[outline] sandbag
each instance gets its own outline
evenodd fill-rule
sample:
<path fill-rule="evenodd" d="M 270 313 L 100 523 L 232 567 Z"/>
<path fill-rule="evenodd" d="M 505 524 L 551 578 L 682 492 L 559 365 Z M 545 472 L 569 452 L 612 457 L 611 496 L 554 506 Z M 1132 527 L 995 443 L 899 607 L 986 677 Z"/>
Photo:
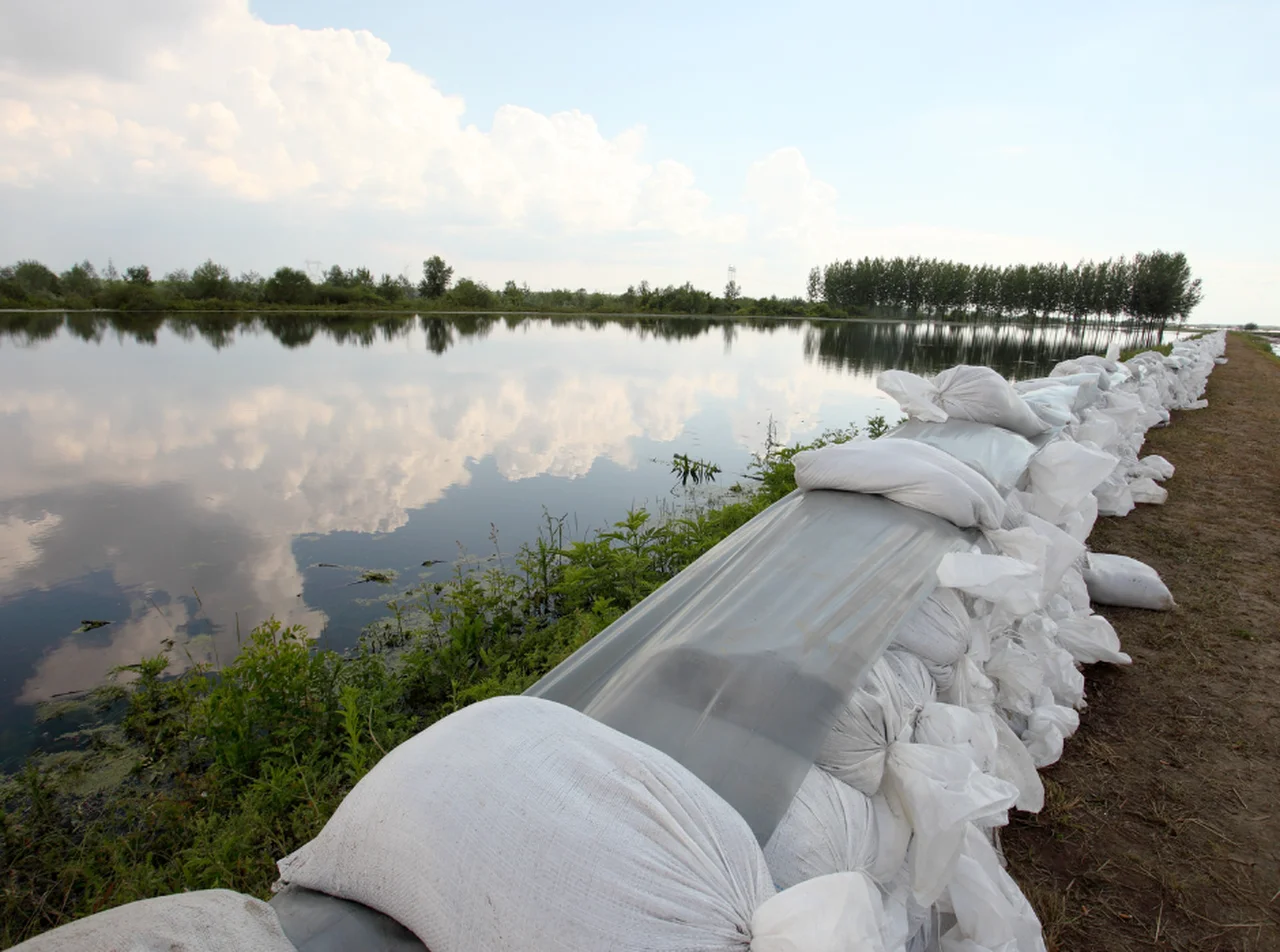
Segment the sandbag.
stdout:
<path fill-rule="evenodd" d="M 775 884 L 785 889 L 818 876 L 841 872 L 862 871 L 879 883 L 887 884 L 902 872 L 912 831 L 905 816 L 882 795 L 868 797 L 814 766 L 808 773 L 789 809 L 764 848 L 764 855 Z"/>
<path fill-rule="evenodd" d="M 914 738 L 915 742 L 944 747 L 965 753 L 979 770 L 993 774 L 998 752 L 998 739 L 995 725 L 990 717 L 953 704 L 932 702 L 922 707 L 916 719 Z"/>
<path fill-rule="evenodd" d="M 1129 484 L 1130 494 L 1135 504 L 1149 504 L 1160 505 L 1165 503 L 1169 494 L 1165 488 L 1160 486 L 1150 476 L 1132 480 Z"/>
<path fill-rule="evenodd" d="M 133 902 L 71 922 L 13 947 L 10 952 L 167 952 L 180 949 L 184 952 L 297 952 L 292 943 L 287 939 L 271 906 L 257 899 L 228 890 L 218 889 L 176 894 Z"/>
<path fill-rule="evenodd" d="M 1104 662 L 1125 665 L 1133 663 L 1131 657 L 1122 651 L 1119 638 L 1110 622 L 1102 616 L 1086 611 L 1076 613 L 1057 621 L 1056 639 L 1072 656 L 1075 661 L 1081 664 Z"/>
<path fill-rule="evenodd" d="M 983 832 L 974 825 L 966 830 L 960 853 L 940 908 L 955 915 L 956 924 L 942 936 L 940 946 L 942 952 L 997 952 L 1045 952 L 1042 927 L 1032 907 L 1017 885 L 1003 868 L 995 850 Z"/>
<path fill-rule="evenodd" d="M 991 484 L 975 471 L 950 455 L 931 446 L 911 440 L 857 440 L 798 453 L 793 458 L 797 486 L 805 491 L 827 489 L 881 495 L 901 504 L 937 515 L 960 527 L 998 528 L 1004 518 L 1005 504 Z"/>
<path fill-rule="evenodd" d="M 1045 796 L 1043 784 L 1033 758 L 1020 738 L 1012 729 L 1004 718 L 994 711 L 988 711 L 987 715 L 994 727 L 997 740 L 997 754 L 993 774 L 1015 786 L 1018 791 L 1018 798 L 1015 803 L 1017 809 L 1036 814 L 1043 808 Z"/>
<path fill-rule="evenodd" d="M 1039 449 L 1026 438 L 1001 427 L 957 419 L 938 424 L 911 419 L 885 435 L 892 439 L 908 439 L 928 444 L 949 454 L 972 468 L 994 485 L 1001 494 L 1007 493 L 1019 483 L 1031 458 Z"/>
<path fill-rule="evenodd" d="M 1065 739 L 1070 737 L 1079 727 L 1079 714 L 1073 708 L 1058 704 L 1047 685 L 1042 687 L 1031 711 L 1027 717 L 1027 727 L 1020 734 L 1037 767 L 1044 768 L 1060 760 Z"/>
<path fill-rule="evenodd" d="M 929 380 L 901 371 L 885 371 L 877 377 L 877 386 L 898 401 L 905 412 L 914 419 L 941 422 L 951 418 L 999 426 L 1025 437 L 1034 437 L 1046 432 L 1050 428 L 1036 416 L 1004 377 L 991 368 L 960 365 L 941 372 Z"/>
<path fill-rule="evenodd" d="M 1136 478 L 1146 477 L 1157 481 L 1161 481 L 1171 478 L 1175 472 L 1173 464 L 1163 457 L 1158 455 L 1148 455 L 1139 460 L 1137 464 L 1130 467 L 1129 475 Z"/>
<path fill-rule="evenodd" d="M 1110 516 L 1126 516 L 1134 509 L 1133 496 L 1128 483 L 1121 472 L 1116 471 L 1099 485 L 1094 491 L 1099 514 Z"/>
<path fill-rule="evenodd" d="M 878 944 L 883 910 L 870 880 L 858 873 L 822 877 L 776 895 L 763 854 L 744 819 L 691 772 L 664 754 L 558 703 L 518 695 L 489 699 L 455 713 L 397 747 L 355 786 L 316 838 L 278 863 L 282 881 L 363 903 L 403 923 L 433 952 L 493 952 L 549 948 L 577 952 L 605 949 L 656 952 L 698 949 L 776 952 L 799 948 L 846 952 Z"/>
<path fill-rule="evenodd" d="M 883 658 L 896 677 L 906 699 L 916 714 L 925 705 L 936 700 L 937 687 L 928 666 L 922 659 L 909 652 L 898 649 L 891 648 L 884 653 Z"/>
<path fill-rule="evenodd" d="M 952 589 L 939 587 L 913 612 L 904 620 L 895 633 L 893 645 L 911 653 L 920 659 L 928 668 L 939 688 L 947 687 L 954 674 L 954 666 L 965 652 L 969 640 L 968 627 L 969 619 L 961 597 Z"/>
<path fill-rule="evenodd" d="M 1120 555 L 1089 553 L 1086 558 L 1086 566 L 1083 572 L 1084 581 L 1091 601 L 1097 604 L 1156 610 L 1171 610 L 1175 605 L 1173 596 L 1153 568 L 1136 559 Z"/>
<path fill-rule="evenodd" d="M 892 744 L 911 740 L 916 706 L 910 698 L 902 681 L 884 656 L 872 665 L 857 688 L 842 707 L 816 759 L 816 765 L 868 797 L 879 791 L 885 770 L 888 748 Z"/>
<path fill-rule="evenodd" d="M 1006 811 L 1018 800 L 1019 792 L 1015 785 L 980 772 L 966 753 L 932 745 L 897 742 L 890 749 L 885 779 L 889 797 L 900 803 L 913 831 L 909 854 L 912 893 L 917 901 L 926 905 L 936 901 L 950 876 L 967 824 L 980 819 L 988 821 L 1002 811 Z"/>
<path fill-rule="evenodd" d="M 1080 507 L 1085 497 L 1114 472 L 1118 462 L 1117 458 L 1095 447 L 1067 440 L 1058 440 L 1044 447 L 1031 461 L 1028 468 L 1030 492 L 1033 502 L 1030 511 L 1051 523 L 1060 524 L 1064 515 Z"/>
<path fill-rule="evenodd" d="M 1027 613 L 1039 607 L 1043 598 L 1043 574 L 1036 565 L 1012 557 L 969 552 L 946 553 L 940 561 L 936 574 L 940 585 L 956 589 L 976 597 L 985 599 L 1017 613 Z"/>

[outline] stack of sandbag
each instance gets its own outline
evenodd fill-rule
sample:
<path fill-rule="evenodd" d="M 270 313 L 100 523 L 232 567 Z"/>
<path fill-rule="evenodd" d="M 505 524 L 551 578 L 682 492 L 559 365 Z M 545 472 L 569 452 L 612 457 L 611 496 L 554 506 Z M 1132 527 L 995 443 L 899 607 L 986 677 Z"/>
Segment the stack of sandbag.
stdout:
<path fill-rule="evenodd" d="M 532 697 L 502 697 L 481 702 L 442 720 L 392 751 L 347 796 L 317 838 L 279 862 L 281 881 L 371 906 L 406 926 L 433 952 L 495 952 L 499 950 L 682 952 L 693 949 L 768 952 L 802 948 L 813 952 L 898 951 L 886 929 L 883 894 L 861 870 L 815 876 L 779 893 L 762 852 L 745 820 L 702 781 L 670 757 L 563 705 Z M 845 866 L 864 863 L 857 854 Z"/>
<path fill-rule="evenodd" d="M 1223 342 L 1210 340 L 1182 347 L 1176 365 L 1146 354 L 1121 364 L 1117 350 L 1062 363 L 1046 378 L 1010 385 L 984 368 L 955 368 L 929 379 L 894 371 L 881 375 L 880 386 L 898 399 L 911 420 L 888 440 L 860 441 L 795 456 L 798 486 L 876 493 L 982 532 L 980 543 L 944 557 L 938 569 L 939 587 L 899 626 L 892 645 L 845 704 L 814 767 L 764 852 L 779 886 L 848 869 L 872 877 L 885 895 L 887 932 L 912 948 L 1043 950 L 1039 924 L 1024 897 L 1003 870 L 991 840 L 1012 806 L 1036 812 L 1044 802 L 1036 768 L 1055 763 L 1078 724 L 1085 697 L 1082 664 L 1131 662 L 1108 620 L 1093 612 L 1092 603 L 1169 608 L 1173 600 L 1153 570 L 1135 561 L 1086 552 L 1085 543 L 1099 514 L 1122 515 L 1141 502 L 1164 502 L 1162 482 L 1174 473 L 1162 456 L 1139 456 L 1146 432 L 1198 398 Z M 1002 505 L 953 462 L 984 478 Z M 892 444 L 913 442 L 929 449 L 906 450 Z"/>

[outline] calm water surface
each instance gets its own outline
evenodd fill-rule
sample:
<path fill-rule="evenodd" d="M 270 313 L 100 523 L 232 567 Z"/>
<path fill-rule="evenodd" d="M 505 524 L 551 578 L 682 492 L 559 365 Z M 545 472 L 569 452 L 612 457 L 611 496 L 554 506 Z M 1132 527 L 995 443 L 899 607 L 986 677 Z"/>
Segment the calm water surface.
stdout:
<path fill-rule="evenodd" d="M 422 579 L 443 578 L 461 554 L 488 555 L 494 530 L 505 553 L 535 536 L 545 507 L 579 536 L 621 517 L 630 506 L 671 500 L 670 456 L 677 452 L 715 461 L 731 484 L 763 443 L 770 417 L 785 442 L 882 413 L 896 420 L 897 406 L 875 390 L 874 375 L 889 366 L 929 373 L 958 362 L 990 364 L 1009 376 L 1035 376 L 1066 356 L 1105 349 L 1111 331 L 900 323 L 669 319 L 391 318 L 370 322 L 277 315 L 261 318 L 0 314 L 0 765 L 10 765 L 43 736 L 33 720 L 36 703 L 95 686 L 109 670 L 177 641 L 176 657 L 230 659 L 242 632 L 268 617 L 305 625 L 332 648 L 352 645 L 365 625 L 385 615 L 384 602 Z M 393 587 L 357 582 L 363 568 L 397 571 Z M 110 621 L 105 628 L 76 632 L 88 618 Z"/>

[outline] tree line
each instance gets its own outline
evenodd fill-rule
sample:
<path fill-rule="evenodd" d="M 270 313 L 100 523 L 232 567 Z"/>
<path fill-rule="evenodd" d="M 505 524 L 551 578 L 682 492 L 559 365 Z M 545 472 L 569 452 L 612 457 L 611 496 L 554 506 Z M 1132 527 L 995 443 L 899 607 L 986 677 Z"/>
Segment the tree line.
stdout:
<path fill-rule="evenodd" d="M 454 270 L 438 255 L 425 260 L 417 283 L 403 275 L 375 274 L 365 267 L 347 269 L 334 265 L 314 278 L 307 271 L 283 266 L 266 278 L 252 270 L 233 278 L 228 268 L 209 259 L 190 271 L 181 268 L 156 279 L 146 265 L 130 266 L 122 274 L 111 263 L 101 272 L 85 260 L 58 274 L 39 261 L 25 260 L 0 268 L 0 308 L 104 309 L 133 311 L 337 308 L 341 309 L 462 310 L 680 314 L 713 316 L 838 317 L 907 313 L 979 320 L 1030 317 L 1082 320 L 1093 318 L 1160 324 L 1186 317 L 1202 298 L 1200 279 L 1193 279 L 1184 253 L 1156 252 L 1094 263 L 991 266 L 913 257 L 875 258 L 839 261 L 810 270 L 805 297 L 748 297 L 731 278 L 720 295 L 688 284 L 660 287 L 641 281 L 620 294 L 567 289 L 533 290 L 510 279 L 499 290 L 466 276 L 454 282 Z"/>
<path fill-rule="evenodd" d="M 1095 262 L 1001 266 L 979 265 L 915 257 L 873 258 L 839 261 L 810 271 L 808 286 L 810 300 L 819 298 L 839 309 L 896 309 L 937 314 L 972 313 L 1002 316 L 1035 315 L 1079 320 L 1089 317 L 1125 318 L 1142 323 L 1162 323 L 1175 319 L 1185 319 L 1202 298 L 1201 280 L 1193 279 L 1184 253 L 1157 252 Z"/>
<path fill-rule="evenodd" d="M 121 272 L 111 263 L 101 272 L 89 261 L 80 262 L 59 274 L 37 260 L 25 260 L 0 268 L 0 308 L 61 308 L 75 310 L 96 308 L 126 311 L 276 309 L 290 308 L 535 311 L 694 314 L 698 315 L 829 316 L 830 308 L 822 302 L 809 302 L 799 298 L 746 298 L 732 281 L 721 296 L 695 288 L 691 283 L 661 287 L 642 281 L 620 294 L 568 289 L 535 290 L 509 279 L 500 290 L 465 276 L 454 282 L 454 270 L 438 255 L 423 261 L 421 279 L 415 283 L 403 275 L 375 275 L 367 268 L 330 267 L 314 279 L 307 271 L 283 266 L 266 278 L 251 270 L 234 278 L 227 267 L 208 259 L 190 271 L 178 269 L 156 279 L 146 265 L 131 266 Z"/>

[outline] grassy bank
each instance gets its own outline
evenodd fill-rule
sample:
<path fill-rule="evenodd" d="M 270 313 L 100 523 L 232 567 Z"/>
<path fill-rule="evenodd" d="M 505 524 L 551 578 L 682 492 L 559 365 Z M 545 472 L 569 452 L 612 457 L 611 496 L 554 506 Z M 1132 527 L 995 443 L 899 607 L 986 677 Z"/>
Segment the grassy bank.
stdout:
<path fill-rule="evenodd" d="M 225 887 L 265 897 L 275 876 L 274 861 L 314 836 L 350 788 L 391 748 L 441 717 L 486 697 L 522 692 L 626 610 L 794 486 L 790 449 L 770 442 L 752 466 L 750 488 L 732 487 L 710 505 L 692 506 L 660 519 L 641 509 L 588 540 L 566 541 L 563 522 L 549 518 L 537 542 L 484 570 L 457 570 L 449 583 L 425 585 L 389 605 L 388 619 L 366 633 L 358 649 L 345 655 L 316 649 L 307 632 L 271 621 L 254 630 L 234 662 L 217 672 L 195 665 L 172 677 L 169 651 L 141 660 L 84 699 L 44 712 L 51 719 L 92 708 L 102 721 L 70 738 L 72 751 L 34 756 L 19 773 L 0 782 L 0 866 L 5 870 L 0 905 L 0 944 L 6 946 L 66 921 L 130 901 L 186 889 Z M 850 438 L 852 429 L 827 433 L 813 445 Z M 879 417 L 868 425 L 873 436 L 887 428 Z"/>

